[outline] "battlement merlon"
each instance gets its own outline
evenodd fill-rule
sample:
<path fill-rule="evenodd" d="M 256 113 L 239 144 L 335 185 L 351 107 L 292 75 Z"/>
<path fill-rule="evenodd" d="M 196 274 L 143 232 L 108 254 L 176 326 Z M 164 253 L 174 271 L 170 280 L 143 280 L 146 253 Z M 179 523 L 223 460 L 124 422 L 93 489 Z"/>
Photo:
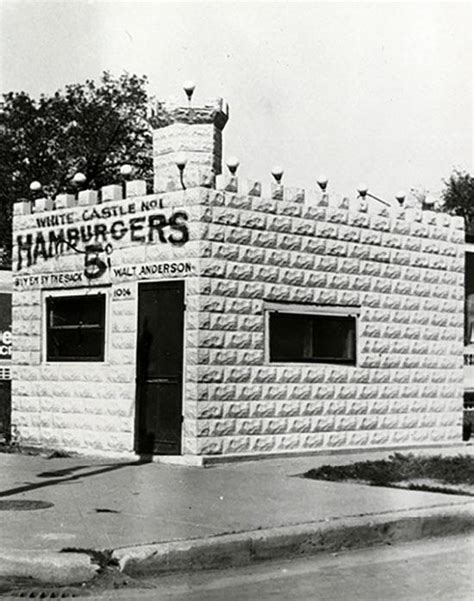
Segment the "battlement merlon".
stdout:
<path fill-rule="evenodd" d="M 211 183 L 222 171 L 222 131 L 228 119 L 229 113 L 228 105 L 220 98 L 208 101 L 200 106 L 187 105 L 173 100 L 157 103 L 150 116 L 150 123 L 154 129 L 153 140 L 154 192 L 162 192 L 177 190 L 201 185 L 204 175 Z M 186 166 L 181 174 L 176 162 L 179 155 L 185 156 Z"/>
<path fill-rule="evenodd" d="M 149 119 L 151 125 L 153 129 L 159 129 L 177 123 L 183 123 L 192 125 L 201 124 L 214 124 L 221 132 L 224 128 L 229 118 L 229 106 L 221 97 L 208 100 L 201 106 L 194 106 L 173 98 L 163 101 L 157 101 L 151 108 L 151 113 Z"/>

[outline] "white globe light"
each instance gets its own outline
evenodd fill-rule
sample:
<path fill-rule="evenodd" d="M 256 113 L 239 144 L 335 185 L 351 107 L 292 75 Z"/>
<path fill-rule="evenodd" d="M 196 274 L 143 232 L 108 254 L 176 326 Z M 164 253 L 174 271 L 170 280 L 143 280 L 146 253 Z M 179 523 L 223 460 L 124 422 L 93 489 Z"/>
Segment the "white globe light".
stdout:
<path fill-rule="evenodd" d="M 271 172 L 273 176 L 278 183 L 280 182 L 284 173 L 284 171 L 282 167 L 277 165 L 271 169 Z"/>
<path fill-rule="evenodd" d="M 42 184 L 38 181 L 34 180 L 36 181 L 31 182 L 29 187 L 31 192 L 39 192 L 42 188 Z"/>
<path fill-rule="evenodd" d="M 357 188 L 358 193 L 363 197 L 368 193 L 368 186 L 365 184 L 359 184 Z"/>
<path fill-rule="evenodd" d="M 317 178 L 317 182 L 321 189 L 324 190 L 326 189 L 328 183 L 328 179 L 325 175 L 321 175 Z"/>
<path fill-rule="evenodd" d="M 81 172 L 77 172 L 74 176 L 72 180 L 75 185 L 82 185 L 86 183 L 86 176 Z"/>
<path fill-rule="evenodd" d="M 182 152 L 180 152 L 176 154 L 175 159 L 175 163 L 179 170 L 182 171 L 185 167 L 187 163 L 187 159 L 186 155 Z"/>
<path fill-rule="evenodd" d="M 429 194 L 425 197 L 424 204 L 428 206 L 433 206 L 436 202 L 436 201 L 435 197 L 430 194 Z"/>
<path fill-rule="evenodd" d="M 121 176 L 126 177 L 128 177 L 132 175 L 134 170 L 133 166 L 129 164 L 125 164 L 120 167 L 120 172 Z"/>
<path fill-rule="evenodd" d="M 406 195 L 404 191 L 399 191 L 395 196 L 395 198 L 400 204 L 403 203 L 406 197 Z"/>
<path fill-rule="evenodd" d="M 226 163 L 228 168 L 233 176 L 236 172 L 240 164 L 240 162 L 237 157 L 233 156 L 232 156 L 227 159 Z"/>
<path fill-rule="evenodd" d="M 195 89 L 195 84 L 192 80 L 188 80 L 183 83 L 183 88 L 185 92 L 188 97 L 188 99 L 191 99 Z"/>

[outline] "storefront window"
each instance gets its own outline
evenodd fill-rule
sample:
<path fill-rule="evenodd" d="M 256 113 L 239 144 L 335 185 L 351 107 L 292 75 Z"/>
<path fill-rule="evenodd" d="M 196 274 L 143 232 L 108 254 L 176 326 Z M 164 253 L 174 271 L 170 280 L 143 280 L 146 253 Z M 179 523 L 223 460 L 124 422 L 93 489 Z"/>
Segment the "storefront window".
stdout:
<path fill-rule="evenodd" d="M 286 312 L 282 311 L 269 311 L 269 357 L 271 362 L 307 362 L 338 363 L 356 365 L 356 316 Z"/>
<path fill-rule="evenodd" d="M 105 344 L 105 294 L 100 294 L 88 295 L 52 297 L 47 298 L 47 361 L 103 361 Z"/>
<path fill-rule="evenodd" d="M 465 256 L 466 261 L 465 262 L 465 345 L 469 345 L 474 344 L 474 253 L 468 252 Z"/>

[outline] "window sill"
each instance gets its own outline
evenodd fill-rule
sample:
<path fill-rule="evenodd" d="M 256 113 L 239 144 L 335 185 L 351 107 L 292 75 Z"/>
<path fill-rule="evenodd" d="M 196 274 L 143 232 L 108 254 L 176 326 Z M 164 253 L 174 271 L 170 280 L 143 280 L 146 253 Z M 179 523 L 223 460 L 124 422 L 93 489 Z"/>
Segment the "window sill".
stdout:
<path fill-rule="evenodd" d="M 272 366 L 310 366 L 327 365 L 356 368 L 358 363 L 336 361 L 318 360 L 294 360 L 292 361 L 267 361 L 265 365 Z"/>

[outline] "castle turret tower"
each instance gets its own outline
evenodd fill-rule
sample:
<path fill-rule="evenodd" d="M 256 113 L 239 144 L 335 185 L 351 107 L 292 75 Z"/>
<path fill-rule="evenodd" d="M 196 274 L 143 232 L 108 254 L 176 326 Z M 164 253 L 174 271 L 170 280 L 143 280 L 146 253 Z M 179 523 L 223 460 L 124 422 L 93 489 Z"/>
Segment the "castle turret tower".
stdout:
<path fill-rule="evenodd" d="M 152 111 L 151 124 L 154 129 L 153 142 L 154 192 L 162 192 L 176 190 L 201 185 L 212 187 L 216 176 L 222 173 L 222 131 L 228 119 L 228 106 L 220 97 L 198 107 L 172 100 L 157 103 Z M 185 169 L 180 170 L 176 165 L 185 160 Z"/>

